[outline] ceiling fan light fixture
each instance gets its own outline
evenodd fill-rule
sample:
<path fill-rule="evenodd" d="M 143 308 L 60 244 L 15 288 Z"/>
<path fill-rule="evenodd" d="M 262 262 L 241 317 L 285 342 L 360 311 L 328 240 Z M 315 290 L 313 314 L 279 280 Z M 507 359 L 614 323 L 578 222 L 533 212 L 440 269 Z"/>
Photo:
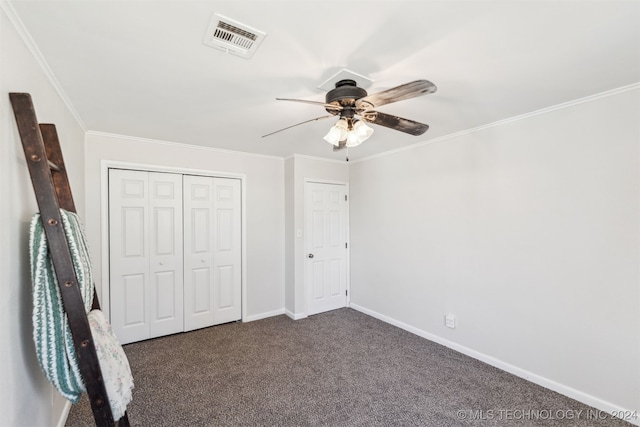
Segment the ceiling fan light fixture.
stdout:
<path fill-rule="evenodd" d="M 328 142 L 335 146 L 339 146 L 340 141 L 347 139 L 347 131 L 348 127 L 346 119 L 339 119 L 337 123 L 332 127 L 324 138 Z"/>
<path fill-rule="evenodd" d="M 362 142 L 354 131 L 349 131 L 347 137 L 345 146 L 349 148 L 355 147 L 361 144 Z"/>
<path fill-rule="evenodd" d="M 366 125 L 364 121 L 359 120 L 358 119 L 353 126 L 353 132 L 357 135 L 360 142 L 362 142 L 366 140 L 373 134 L 374 130 L 374 129 Z"/>
<path fill-rule="evenodd" d="M 363 121 L 358 120 L 353 123 L 352 128 L 348 133 L 346 139 L 346 147 L 355 147 L 359 145 L 366 140 L 372 135 L 374 130 L 365 124 Z"/>

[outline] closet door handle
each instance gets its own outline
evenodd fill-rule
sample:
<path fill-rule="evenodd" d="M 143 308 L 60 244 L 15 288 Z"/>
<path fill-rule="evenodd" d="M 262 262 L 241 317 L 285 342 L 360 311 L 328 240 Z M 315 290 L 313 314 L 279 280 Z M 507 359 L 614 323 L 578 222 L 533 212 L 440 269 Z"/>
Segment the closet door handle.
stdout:
<path fill-rule="evenodd" d="M 308 258 L 314 258 L 314 254 L 310 253 L 309 255 L 308 253 Z"/>

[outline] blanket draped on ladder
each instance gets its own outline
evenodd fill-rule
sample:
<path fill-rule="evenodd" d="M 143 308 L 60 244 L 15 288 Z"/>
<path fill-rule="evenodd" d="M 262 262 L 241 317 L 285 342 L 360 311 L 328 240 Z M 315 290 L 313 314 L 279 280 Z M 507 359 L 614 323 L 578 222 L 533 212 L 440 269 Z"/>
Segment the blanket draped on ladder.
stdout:
<path fill-rule="evenodd" d="M 62 395 L 73 403 L 77 403 L 85 389 L 80 372 L 71 333 L 69 328 L 52 262 L 49 255 L 47 242 L 40 214 L 34 214 L 30 227 L 30 255 L 33 290 L 33 335 L 38 361 L 46 377 Z M 130 400 L 133 383 L 129 364 L 122 348 L 102 313 L 95 310 L 88 317 L 114 419 L 118 419 L 123 415 Z M 65 232 L 84 305 L 85 313 L 89 313 L 92 303 L 94 290 L 91 264 L 88 248 L 81 223 L 78 215 L 61 209 L 62 224 Z"/>

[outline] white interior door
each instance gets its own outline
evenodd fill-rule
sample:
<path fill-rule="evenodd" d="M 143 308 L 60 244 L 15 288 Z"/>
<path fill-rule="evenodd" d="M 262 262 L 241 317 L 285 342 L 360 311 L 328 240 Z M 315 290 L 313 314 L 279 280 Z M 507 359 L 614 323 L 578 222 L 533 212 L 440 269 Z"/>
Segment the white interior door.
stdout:
<path fill-rule="evenodd" d="M 346 185 L 307 182 L 305 186 L 305 208 L 307 260 L 305 271 L 305 285 L 307 294 L 307 314 L 311 315 L 339 308 L 345 307 L 347 302 L 347 214 Z"/>
<path fill-rule="evenodd" d="M 183 331 L 182 212 L 182 175 L 111 169 L 109 175 L 110 296 L 111 322 L 117 336 L 122 344 Z"/>
<path fill-rule="evenodd" d="M 149 253 L 148 189 L 148 174 L 134 171 L 110 169 L 109 174 L 109 214 L 110 268 L 110 293 L 111 323 L 115 333 L 123 344 L 148 338 L 150 333 L 148 310 L 149 304 L 146 291 L 149 280 Z"/>
<path fill-rule="evenodd" d="M 213 179 L 208 177 L 184 175 L 183 179 L 184 191 L 184 252 L 185 292 L 184 296 L 185 308 L 185 331 L 192 330 L 212 325 L 214 317 L 213 284 L 213 251 L 212 244 L 214 236 L 213 231 Z"/>
<path fill-rule="evenodd" d="M 149 301 L 150 338 L 166 335 L 183 331 L 183 232 L 182 176 L 178 174 L 164 173 L 149 173 L 149 193 L 150 249 L 149 268 L 150 272 Z"/>
<path fill-rule="evenodd" d="M 220 324 L 241 319 L 241 184 L 240 180 L 225 178 L 213 178 L 214 202 L 214 237 L 213 250 L 214 288 L 215 292 L 214 303 L 214 324 Z"/>
<path fill-rule="evenodd" d="M 241 190 L 240 179 L 218 178 L 185 175 L 184 180 L 185 292 L 185 330 L 191 330 L 241 319 Z"/>

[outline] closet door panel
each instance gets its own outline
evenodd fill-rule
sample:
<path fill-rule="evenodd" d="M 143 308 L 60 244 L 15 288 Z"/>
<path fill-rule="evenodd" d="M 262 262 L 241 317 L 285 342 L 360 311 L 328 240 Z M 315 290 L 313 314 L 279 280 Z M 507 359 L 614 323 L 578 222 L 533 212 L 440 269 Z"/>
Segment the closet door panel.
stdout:
<path fill-rule="evenodd" d="M 145 324 L 146 326 L 145 315 L 147 310 L 145 308 L 145 292 L 146 274 L 121 275 L 122 287 L 121 291 L 124 295 L 124 304 L 122 305 L 123 315 L 118 316 L 123 318 L 123 329 L 132 329 L 142 326 L 146 332 Z"/>
<path fill-rule="evenodd" d="M 182 206 L 182 176 L 178 174 L 162 173 L 149 173 L 149 186 L 150 238 L 150 248 L 149 267 L 151 278 L 151 283 L 148 289 L 150 301 L 150 338 L 183 331 L 183 259 L 182 236 L 183 211 Z"/>
<path fill-rule="evenodd" d="M 193 314 L 198 315 L 207 316 L 207 313 L 211 314 L 211 302 L 212 298 L 211 291 L 211 285 L 212 281 L 211 276 L 211 269 L 207 267 L 203 268 L 195 268 L 192 270 L 193 298 Z"/>
<path fill-rule="evenodd" d="M 213 178 L 207 177 L 184 175 L 183 180 L 184 206 L 184 269 L 185 273 L 184 294 L 184 330 L 188 331 L 212 325 L 214 320 L 214 306 L 213 281 L 214 271 L 212 243 L 214 238 L 213 205 Z"/>
<path fill-rule="evenodd" d="M 214 193 L 213 210 L 215 227 L 214 232 L 213 265 L 215 273 L 213 287 L 215 292 L 214 307 L 214 325 L 233 321 L 241 320 L 241 189 L 240 180 L 227 178 L 213 178 L 213 187 Z"/>
<path fill-rule="evenodd" d="M 115 333 L 123 344 L 148 338 L 150 329 L 148 320 L 149 302 L 146 289 L 149 285 L 149 252 L 148 189 L 148 173 L 144 172 L 112 169 L 109 172 L 109 207 L 110 227 L 109 231 L 110 251 L 110 293 L 111 323 Z"/>

